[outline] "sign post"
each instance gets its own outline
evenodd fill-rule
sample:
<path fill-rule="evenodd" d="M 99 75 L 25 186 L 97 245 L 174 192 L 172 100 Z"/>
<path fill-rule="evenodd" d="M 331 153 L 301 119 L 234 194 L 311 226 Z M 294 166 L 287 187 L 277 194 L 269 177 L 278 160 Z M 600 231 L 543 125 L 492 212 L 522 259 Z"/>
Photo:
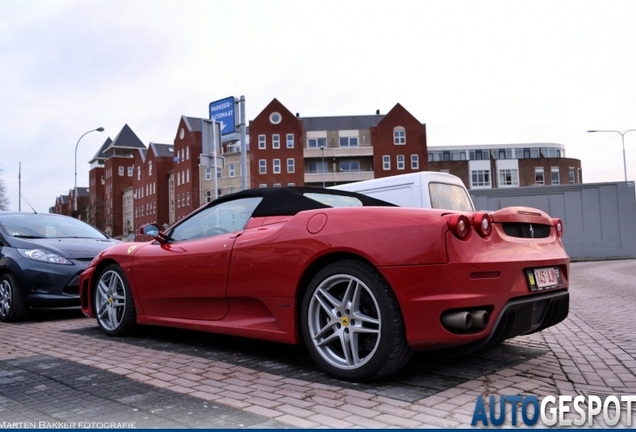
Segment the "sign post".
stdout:
<path fill-rule="evenodd" d="M 213 199 L 218 198 L 217 169 L 218 166 L 223 167 L 224 163 L 224 158 L 220 155 L 221 151 L 221 124 L 213 120 L 202 119 L 202 153 L 200 157 L 200 165 L 209 168 L 213 168 L 214 190 Z"/>

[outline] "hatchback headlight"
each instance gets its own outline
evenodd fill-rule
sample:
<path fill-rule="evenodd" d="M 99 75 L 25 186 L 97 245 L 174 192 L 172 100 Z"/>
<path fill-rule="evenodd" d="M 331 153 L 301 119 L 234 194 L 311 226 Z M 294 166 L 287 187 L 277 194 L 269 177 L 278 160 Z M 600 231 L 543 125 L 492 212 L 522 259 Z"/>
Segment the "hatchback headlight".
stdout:
<path fill-rule="evenodd" d="M 72 265 L 73 263 L 67 259 L 57 254 L 40 249 L 17 249 L 23 256 L 32 260 L 56 264 L 68 265 Z"/>

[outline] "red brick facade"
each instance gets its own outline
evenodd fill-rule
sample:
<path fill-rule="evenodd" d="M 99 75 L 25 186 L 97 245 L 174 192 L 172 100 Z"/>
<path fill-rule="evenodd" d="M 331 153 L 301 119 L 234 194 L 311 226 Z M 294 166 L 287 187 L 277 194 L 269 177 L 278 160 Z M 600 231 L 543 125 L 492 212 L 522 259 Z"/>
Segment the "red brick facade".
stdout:
<path fill-rule="evenodd" d="M 179 220 L 200 206 L 200 184 L 199 171 L 200 155 L 202 152 L 202 146 L 201 119 L 183 116 L 182 115 L 174 141 L 174 179 L 175 221 Z"/>
<path fill-rule="evenodd" d="M 373 166 L 376 178 L 428 170 L 426 132 L 426 126 L 420 122 L 398 103 L 386 115 L 376 126 L 371 128 L 371 138 L 374 149 L 373 160 Z M 386 163 L 388 157 L 388 169 Z"/>
<path fill-rule="evenodd" d="M 304 184 L 304 178 L 303 135 L 302 122 L 276 99 L 274 98 L 256 118 L 249 123 L 250 137 L 250 151 L 249 158 L 251 187 L 255 188 L 263 184 L 270 186 L 294 184 L 299 186 Z M 265 161 L 264 168 L 260 165 L 261 161 Z"/>

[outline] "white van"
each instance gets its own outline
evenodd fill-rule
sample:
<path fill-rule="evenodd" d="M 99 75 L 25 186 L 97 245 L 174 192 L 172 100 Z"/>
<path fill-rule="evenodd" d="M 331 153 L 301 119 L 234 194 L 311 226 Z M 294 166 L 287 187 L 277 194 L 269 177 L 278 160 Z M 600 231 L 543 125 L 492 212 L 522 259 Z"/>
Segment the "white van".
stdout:
<path fill-rule="evenodd" d="M 430 171 L 421 172 L 398 175 L 340 185 L 331 187 L 333 189 L 357 192 L 403 207 L 436 208 L 463 211 L 474 211 L 474 206 L 469 194 L 460 178 L 450 174 Z"/>

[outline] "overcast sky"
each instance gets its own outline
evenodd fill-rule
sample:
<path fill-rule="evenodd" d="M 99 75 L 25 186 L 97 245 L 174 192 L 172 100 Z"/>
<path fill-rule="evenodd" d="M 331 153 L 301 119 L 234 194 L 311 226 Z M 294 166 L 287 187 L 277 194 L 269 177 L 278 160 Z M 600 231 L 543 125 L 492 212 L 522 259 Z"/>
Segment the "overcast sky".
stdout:
<path fill-rule="evenodd" d="M 585 133 L 590 129 L 636 130 L 636 1 L 508 1 L 375 1 L 179 0 L 172 1 L 0 0 L 0 167 L 12 210 L 18 210 L 18 168 L 22 165 L 22 196 L 40 213 L 54 205 L 56 197 L 74 188 L 74 149 L 82 133 L 103 126 L 106 131 L 87 134 L 77 147 L 78 186 L 88 186 L 88 163 L 108 136 L 113 139 L 126 123 L 143 142 L 173 143 L 181 115 L 207 117 L 208 103 L 230 96 L 246 96 L 248 120 L 253 118 L 274 98 L 302 116 L 362 115 L 387 112 L 398 102 L 427 126 L 428 146 L 530 143 L 560 143 L 566 146 L 566 156 L 582 160 L 584 182 L 623 181 L 623 155 L 619 133 Z M 636 131 L 625 134 L 628 179 L 636 179 Z M 30 210 L 23 199 L 22 211 Z"/>

